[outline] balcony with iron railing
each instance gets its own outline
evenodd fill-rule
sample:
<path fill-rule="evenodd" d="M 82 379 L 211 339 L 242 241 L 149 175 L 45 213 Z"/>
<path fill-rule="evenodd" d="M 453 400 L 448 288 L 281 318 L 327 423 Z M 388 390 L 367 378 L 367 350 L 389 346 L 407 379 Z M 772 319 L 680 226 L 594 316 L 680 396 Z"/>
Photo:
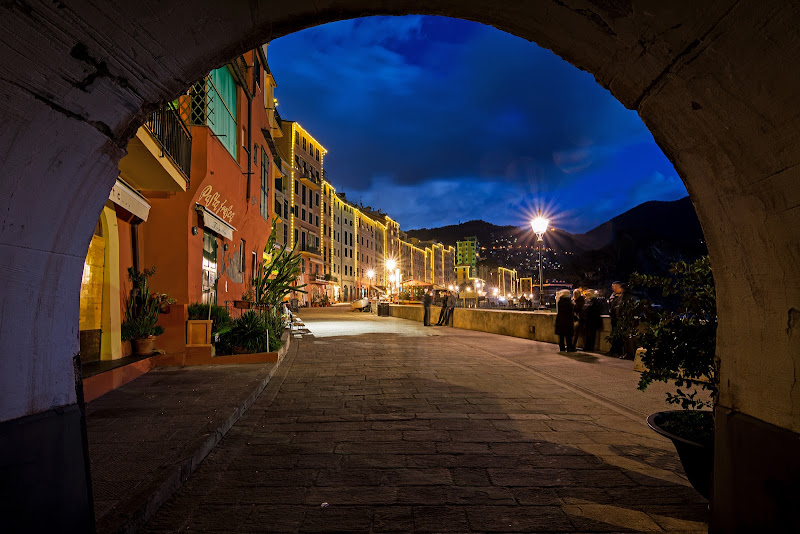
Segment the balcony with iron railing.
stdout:
<path fill-rule="evenodd" d="M 176 105 L 170 102 L 153 113 L 130 140 L 126 148 L 128 153 L 119 163 L 120 176 L 134 189 L 142 191 L 186 191 L 189 186 L 192 146 L 192 136 Z"/>
<path fill-rule="evenodd" d="M 300 180 L 303 183 L 307 186 L 313 189 L 320 189 L 321 185 L 320 179 L 316 177 L 315 173 L 313 168 L 311 169 L 299 170 Z"/>
<path fill-rule="evenodd" d="M 178 108 L 173 103 L 169 102 L 150 116 L 144 125 L 154 137 L 161 148 L 162 155 L 170 158 L 184 174 L 188 182 L 190 178 L 191 159 L 192 137 L 190 132 L 180 115 Z"/>

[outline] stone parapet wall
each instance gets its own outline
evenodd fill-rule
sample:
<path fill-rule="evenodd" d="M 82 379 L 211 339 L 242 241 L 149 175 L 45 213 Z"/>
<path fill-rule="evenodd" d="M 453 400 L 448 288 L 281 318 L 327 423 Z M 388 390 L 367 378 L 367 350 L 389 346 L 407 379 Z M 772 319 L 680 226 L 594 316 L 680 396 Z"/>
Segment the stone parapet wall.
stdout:
<path fill-rule="evenodd" d="M 452 326 L 459 328 L 522 338 L 551 343 L 558 343 L 558 337 L 554 334 L 556 313 L 544 311 L 519 311 L 490 309 L 456 308 L 453 313 Z M 390 315 L 398 318 L 423 322 L 423 307 L 419 305 L 390 305 Z M 603 316 L 603 328 L 599 335 L 599 344 L 595 347 L 598 352 L 606 352 L 611 348 L 605 338 L 611 331 L 610 320 L 609 316 Z M 441 308 L 437 306 L 431 306 L 431 322 L 435 324 L 439 316 Z M 582 346 L 583 342 L 579 339 L 578 346 Z"/>

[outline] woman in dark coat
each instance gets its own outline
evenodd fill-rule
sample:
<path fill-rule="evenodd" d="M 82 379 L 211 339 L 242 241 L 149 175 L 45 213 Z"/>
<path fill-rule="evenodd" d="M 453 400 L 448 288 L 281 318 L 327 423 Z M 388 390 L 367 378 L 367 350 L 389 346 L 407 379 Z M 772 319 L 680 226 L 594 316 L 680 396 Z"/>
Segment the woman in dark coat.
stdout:
<path fill-rule="evenodd" d="M 555 334 L 559 336 L 559 347 L 561 352 L 574 352 L 575 348 L 572 344 L 572 337 L 574 332 L 573 313 L 573 305 L 571 301 L 569 290 L 564 290 L 559 293 L 556 307 L 557 311 L 555 322 Z"/>

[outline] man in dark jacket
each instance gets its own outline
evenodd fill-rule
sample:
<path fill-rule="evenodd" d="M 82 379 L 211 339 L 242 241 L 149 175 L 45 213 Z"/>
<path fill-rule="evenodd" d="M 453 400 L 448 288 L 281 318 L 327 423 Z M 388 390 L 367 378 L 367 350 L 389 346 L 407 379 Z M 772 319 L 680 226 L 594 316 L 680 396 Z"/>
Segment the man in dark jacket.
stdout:
<path fill-rule="evenodd" d="M 602 331 L 602 321 L 603 303 L 599 295 L 596 291 L 592 291 L 589 296 L 588 300 L 584 306 L 583 314 L 585 329 L 584 351 L 594 351 L 598 332 Z"/>
<path fill-rule="evenodd" d="M 425 291 L 423 299 L 424 313 L 424 318 L 423 320 L 424 326 L 432 326 L 430 323 L 430 310 L 432 302 L 432 297 L 429 291 Z"/>
<path fill-rule="evenodd" d="M 447 298 L 447 312 L 443 324 L 445 326 L 453 326 L 451 325 L 454 309 L 456 306 L 456 298 L 454 292 L 450 291 Z"/>

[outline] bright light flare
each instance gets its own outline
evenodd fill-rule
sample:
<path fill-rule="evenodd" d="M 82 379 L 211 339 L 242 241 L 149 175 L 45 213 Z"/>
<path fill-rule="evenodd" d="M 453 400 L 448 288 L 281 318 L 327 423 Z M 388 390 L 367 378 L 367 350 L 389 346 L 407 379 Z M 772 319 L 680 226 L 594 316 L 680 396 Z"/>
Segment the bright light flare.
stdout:
<path fill-rule="evenodd" d="M 534 233 L 540 238 L 547 230 L 549 223 L 549 219 L 543 217 L 540 213 L 535 219 L 531 220 L 531 226 Z"/>

